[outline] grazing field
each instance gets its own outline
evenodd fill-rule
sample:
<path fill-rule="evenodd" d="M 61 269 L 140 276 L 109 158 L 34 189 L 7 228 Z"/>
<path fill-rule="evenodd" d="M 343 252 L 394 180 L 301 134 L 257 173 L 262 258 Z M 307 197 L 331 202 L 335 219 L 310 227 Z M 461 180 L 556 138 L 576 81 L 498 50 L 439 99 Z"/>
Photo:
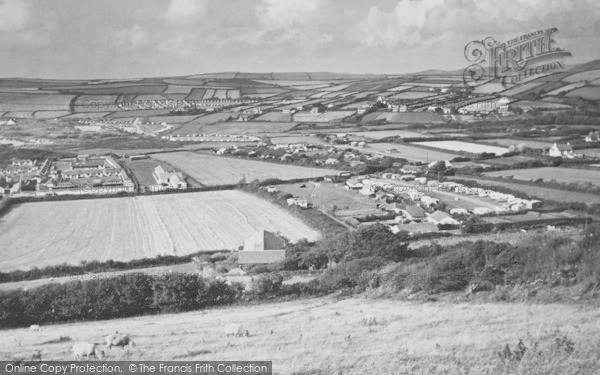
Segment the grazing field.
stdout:
<path fill-rule="evenodd" d="M 513 165 L 517 163 L 528 162 L 536 160 L 540 160 L 538 158 L 525 156 L 521 155 L 514 155 L 507 157 L 501 157 L 483 160 L 484 163 L 488 165 L 498 165 L 509 166 Z M 452 164 L 456 166 L 458 164 Z"/>
<path fill-rule="evenodd" d="M 362 117 L 362 122 L 381 120 L 385 119 L 388 123 L 439 123 L 444 122 L 443 118 L 440 114 L 425 112 L 409 112 L 405 113 L 389 112 L 374 112 L 366 115 Z"/>
<path fill-rule="evenodd" d="M 499 171 L 486 173 L 486 175 L 494 177 L 507 177 L 511 176 L 515 179 L 530 181 L 533 180 L 542 179 L 545 181 L 554 181 L 562 183 L 590 183 L 596 186 L 600 187 L 600 171 L 597 170 L 585 169 L 559 168 L 547 167 L 542 168 L 523 169 Z"/>
<path fill-rule="evenodd" d="M 562 92 L 568 92 L 574 89 L 582 87 L 586 85 L 586 82 L 575 82 L 555 89 L 546 93 L 542 96 L 555 96 L 561 93 Z"/>
<path fill-rule="evenodd" d="M 202 133 L 235 134 L 250 134 L 250 135 L 258 133 L 276 133 L 285 132 L 296 126 L 296 123 L 284 122 L 222 122 L 222 123 L 211 125 L 206 125 L 201 128 Z"/>
<path fill-rule="evenodd" d="M 291 121 L 291 114 L 287 113 L 277 112 L 268 112 L 256 118 L 257 121 Z"/>
<path fill-rule="evenodd" d="M 518 191 L 520 191 L 532 197 L 551 200 L 558 202 L 565 202 L 569 203 L 578 202 L 593 204 L 600 203 L 600 195 L 583 193 L 570 190 L 562 190 L 542 187 L 534 185 L 529 185 L 500 181 L 496 181 L 484 179 L 475 179 L 470 176 L 458 176 L 468 180 L 474 180 L 482 186 L 499 186 Z"/>
<path fill-rule="evenodd" d="M 390 98 L 395 99 L 419 99 L 429 97 L 435 95 L 434 93 L 426 92 L 425 92 L 403 91 L 390 97 Z"/>
<path fill-rule="evenodd" d="M 315 114 L 304 112 L 296 113 L 293 117 L 294 121 L 305 122 L 327 122 L 335 120 L 340 120 L 351 115 L 355 113 L 355 111 L 329 111 L 323 113 Z"/>
<path fill-rule="evenodd" d="M 284 180 L 325 176 L 333 174 L 337 175 L 339 171 L 328 169 L 302 167 L 228 157 L 215 156 L 190 152 L 177 152 L 173 153 L 156 154 L 152 156 L 159 160 L 164 161 L 183 171 L 203 185 L 224 185 L 237 183 L 244 177 L 248 183 L 256 179 L 261 180 L 273 178 Z"/>
<path fill-rule="evenodd" d="M 539 101 L 522 100 L 510 104 L 512 105 L 510 106 L 522 108 L 525 112 L 526 111 L 536 108 L 545 109 L 567 109 L 572 107 L 567 105 L 549 102 Z M 566 95 L 569 97 L 574 91 Z"/>
<path fill-rule="evenodd" d="M 141 185 L 145 187 L 158 184 L 152 174 L 155 168 L 162 165 L 165 170 L 169 170 L 168 166 L 164 163 L 160 163 L 153 159 L 141 159 L 143 160 L 125 161 L 124 163 L 132 172 L 139 183 Z"/>
<path fill-rule="evenodd" d="M 577 152 L 585 155 L 586 156 L 598 158 L 600 158 L 600 148 L 591 148 L 589 149 L 585 149 L 577 150 Z"/>
<path fill-rule="evenodd" d="M 577 73 L 567 76 L 563 78 L 563 81 L 568 82 L 589 81 L 593 81 L 600 78 L 600 70 L 588 70 L 590 71 L 586 71 Z"/>
<path fill-rule="evenodd" d="M 596 86 L 592 87 L 585 87 L 574 90 L 568 93 L 567 96 L 572 97 L 580 97 L 584 99 L 591 100 L 599 100 L 600 98 L 600 87 Z"/>
<path fill-rule="evenodd" d="M 355 135 L 374 139 L 376 140 L 389 137 L 412 138 L 416 137 L 423 138 L 429 138 L 433 135 L 416 132 L 404 130 L 373 130 L 375 131 L 354 132 Z"/>
<path fill-rule="evenodd" d="M 318 145 L 323 145 L 327 144 L 320 138 L 316 137 L 297 135 L 299 136 L 268 136 L 273 144 L 285 144 L 304 143 Z"/>
<path fill-rule="evenodd" d="M 416 142 L 415 144 L 449 150 L 457 152 L 461 152 L 462 151 L 472 153 L 493 153 L 497 155 L 500 155 L 508 152 L 508 148 L 492 146 L 483 145 L 474 143 L 463 142 L 459 141 L 427 141 L 423 142 Z"/>
<path fill-rule="evenodd" d="M 360 148 L 359 151 L 367 153 L 374 153 L 386 155 L 393 157 L 403 158 L 410 161 L 415 161 L 430 162 L 436 160 L 450 160 L 458 156 L 455 154 L 432 150 L 419 147 L 402 144 L 380 142 L 378 143 L 369 143 L 367 148 Z M 385 152 L 388 150 L 393 150 L 390 152 Z M 345 144 L 343 147 L 347 147 Z"/>
<path fill-rule="evenodd" d="M 344 216 L 345 211 L 362 211 L 369 214 L 376 214 L 381 212 L 377 207 L 377 203 L 373 199 L 361 194 L 357 191 L 351 191 L 344 189 L 342 185 L 325 182 L 319 182 L 317 183 L 309 183 L 305 184 L 301 183 L 281 185 L 276 186 L 284 193 L 289 193 L 299 197 L 306 197 L 308 201 L 321 210 L 332 210 L 335 206 L 337 207 L 336 216 Z"/>
<path fill-rule="evenodd" d="M 115 331 L 130 333 L 138 346 L 125 350 L 114 348 L 107 352 L 108 360 L 165 360 L 206 361 L 210 360 L 253 361 L 265 360 L 273 361 L 273 374 L 337 374 L 352 375 L 375 374 L 385 375 L 398 374 L 430 375 L 453 374 L 569 374 L 596 375 L 600 349 L 597 322 L 600 316 L 594 307 L 555 304 L 440 302 L 425 302 L 357 297 L 345 299 L 322 297 L 267 304 L 216 308 L 200 311 L 93 322 L 49 325 L 40 332 L 29 332 L 26 328 L 2 330 L 4 339 L 0 343 L 0 355 L 9 360 L 27 357 L 41 349 L 44 360 L 73 360 L 69 350 L 75 341 L 101 342 L 106 335 Z M 529 349 L 521 361 L 500 358 L 498 354 L 508 344 L 512 350 L 521 339 Z M 222 330 L 228 323 L 241 323 L 249 332 L 249 337 L 226 338 Z M 570 354 L 556 344 L 564 337 L 572 342 L 574 351 Z M 71 337 L 69 342 L 49 343 L 62 337 Z M 531 349 L 536 341 L 539 345 L 536 350 Z"/>
<path fill-rule="evenodd" d="M 512 139 L 508 138 L 500 138 L 496 139 L 487 139 L 480 141 L 487 143 L 493 143 L 508 147 L 514 145 L 525 144 L 531 148 L 540 149 L 547 149 L 552 147 L 553 143 L 549 142 L 540 141 L 532 140 L 527 139 L 527 140 Z"/>
<path fill-rule="evenodd" d="M 315 239 L 320 235 L 282 209 L 260 198 L 238 191 L 217 191 L 196 193 L 70 201 L 26 203 L 14 208 L 0 220 L 0 270 L 23 269 L 65 263 L 74 264 L 94 260 L 105 261 L 111 259 L 123 261 L 160 255 L 183 255 L 205 250 L 236 249 L 254 232 L 262 229 L 280 233 L 294 241 L 302 238 Z"/>

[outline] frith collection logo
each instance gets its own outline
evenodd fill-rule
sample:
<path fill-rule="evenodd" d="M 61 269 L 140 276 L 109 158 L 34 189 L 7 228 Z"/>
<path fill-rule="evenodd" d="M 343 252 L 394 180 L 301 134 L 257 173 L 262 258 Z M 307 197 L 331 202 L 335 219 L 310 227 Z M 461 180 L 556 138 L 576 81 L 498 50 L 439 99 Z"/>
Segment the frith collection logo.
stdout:
<path fill-rule="evenodd" d="M 502 43 L 490 37 L 480 41 L 473 41 L 466 45 L 464 52 L 466 59 L 472 64 L 463 72 L 463 78 L 465 85 L 474 87 L 491 82 L 499 82 L 506 88 L 528 81 L 539 76 L 557 72 L 565 68 L 564 58 L 572 55 L 571 53 L 558 47 L 553 35 L 558 32 L 558 28 L 550 28 L 522 35 Z"/>

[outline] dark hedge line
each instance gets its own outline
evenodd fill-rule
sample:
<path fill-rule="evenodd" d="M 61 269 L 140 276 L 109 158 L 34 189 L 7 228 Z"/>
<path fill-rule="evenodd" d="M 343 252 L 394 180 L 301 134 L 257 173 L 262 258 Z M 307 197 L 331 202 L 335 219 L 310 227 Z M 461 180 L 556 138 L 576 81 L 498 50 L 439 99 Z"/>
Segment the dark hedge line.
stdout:
<path fill-rule="evenodd" d="M 244 287 L 241 283 L 229 283 L 216 279 L 207 280 L 198 275 L 176 273 L 157 277 L 140 273 L 136 273 L 117 278 L 71 282 L 63 284 L 49 284 L 27 291 L 17 290 L 0 293 L 0 328 L 26 326 L 32 324 L 95 320 L 119 318 L 148 314 L 180 312 L 201 309 L 206 307 L 233 303 L 241 298 Z"/>
<path fill-rule="evenodd" d="M 155 258 L 150 258 L 136 259 L 126 262 L 110 260 L 104 262 L 94 261 L 89 262 L 78 265 L 73 265 L 63 264 L 41 268 L 35 268 L 28 270 L 16 270 L 8 272 L 0 272 L 0 283 L 22 281 L 53 277 L 58 277 L 90 273 L 108 272 L 115 271 L 130 270 L 148 267 L 166 266 L 189 263 L 194 257 L 226 252 L 229 250 L 214 250 L 216 251 L 200 252 L 183 256 L 159 256 Z"/>

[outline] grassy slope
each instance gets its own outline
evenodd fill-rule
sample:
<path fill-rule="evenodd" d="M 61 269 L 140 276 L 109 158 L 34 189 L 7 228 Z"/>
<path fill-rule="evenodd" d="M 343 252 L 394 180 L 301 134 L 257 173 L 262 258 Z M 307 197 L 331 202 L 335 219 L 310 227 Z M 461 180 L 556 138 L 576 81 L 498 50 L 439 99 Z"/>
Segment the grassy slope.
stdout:
<path fill-rule="evenodd" d="M 340 301 L 327 297 L 315 299 L 251 306 L 244 306 L 172 315 L 152 316 L 101 322 L 68 324 L 44 327 L 43 332 L 30 332 L 25 329 L 4 330 L 0 343 L 0 359 L 24 358 L 41 348 L 44 360 L 70 359 L 69 349 L 73 343 L 41 344 L 66 334 L 75 340 L 101 341 L 103 336 L 115 330 L 131 333 L 138 345 L 135 349 L 113 349 L 109 354 L 109 360 L 127 359 L 242 360 L 272 360 L 275 372 L 281 374 L 347 374 L 440 374 L 444 373 L 503 374 L 594 374 L 600 359 L 600 336 L 596 328 L 600 312 L 594 308 L 561 305 L 444 303 L 352 298 Z M 513 348 L 521 338 L 530 349 L 535 341 L 539 342 L 537 353 L 529 350 L 521 361 L 502 360 L 497 354 L 507 343 Z M 225 339 L 222 326 L 232 322 L 243 322 L 250 333 L 249 338 Z M 566 335 L 574 342 L 574 352 L 570 355 L 558 348 L 555 339 Z"/>

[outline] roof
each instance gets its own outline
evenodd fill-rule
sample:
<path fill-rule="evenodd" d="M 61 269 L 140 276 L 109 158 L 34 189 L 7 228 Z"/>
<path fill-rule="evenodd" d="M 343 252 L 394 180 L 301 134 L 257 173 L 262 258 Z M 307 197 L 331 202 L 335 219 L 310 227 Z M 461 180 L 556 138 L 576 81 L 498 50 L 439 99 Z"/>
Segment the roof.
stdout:
<path fill-rule="evenodd" d="M 563 145 L 557 145 L 557 148 L 561 151 L 573 151 L 573 149 L 571 145 L 570 144 L 567 144 Z"/>
<path fill-rule="evenodd" d="M 404 209 L 411 217 L 418 218 L 420 217 L 423 218 L 426 216 L 424 210 L 418 206 L 409 206 Z"/>
<path fill-rule="evenodd" d="M 449 215 L 444 212 L 440 211 L 436 211 L 429 215 L 431 219 L 436 220 L 434 221 L 440 222 L 448 218 L 454 220 Z"/>
<path fill-rule="evenodd" d="M 276 250 L 282 250 L 285 246 L 285 241 L 273 233 L 268 231 L 263 230 L 257 232 L 251 236 L 246 239 L 244 243 L 244 251 L 253 251 Z"/>

